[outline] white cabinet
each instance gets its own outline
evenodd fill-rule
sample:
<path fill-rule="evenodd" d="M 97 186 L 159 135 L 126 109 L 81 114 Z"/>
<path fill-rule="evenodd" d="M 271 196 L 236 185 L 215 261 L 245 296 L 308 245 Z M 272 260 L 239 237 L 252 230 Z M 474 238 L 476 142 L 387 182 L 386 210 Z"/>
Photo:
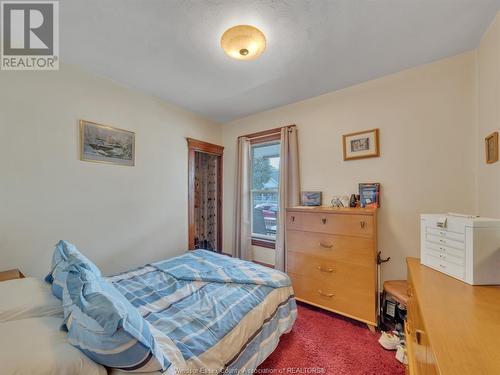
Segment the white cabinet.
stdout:
<path fill-rule="evenodd" d="M 422 214 L 421 219 L 421 263 L 472 285 L 483 285 L 500 284 L 500 219 L 495 219 L 449 214 Z"/>

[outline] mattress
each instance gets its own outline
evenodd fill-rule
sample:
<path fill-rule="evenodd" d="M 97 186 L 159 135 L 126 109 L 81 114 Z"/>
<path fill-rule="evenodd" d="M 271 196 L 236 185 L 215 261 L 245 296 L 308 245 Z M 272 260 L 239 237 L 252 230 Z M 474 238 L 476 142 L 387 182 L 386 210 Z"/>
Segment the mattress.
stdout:
<path fill-rule="evenodd" d="M 118 290 L 132 303 L 151 326 L 155 337 L 171 360 L 172 366 L 166 373 L 250 373 L 271 354 L 278 344 L 281 335 L 290 331 L 296 318 L 297 310 L 292 288 L 287 275 L 269 268 L 202 250 L 196 250 L 176 258 L 152 264 L 108 278 Z M 121 373 L 114 369 L 113 374 Z"/>

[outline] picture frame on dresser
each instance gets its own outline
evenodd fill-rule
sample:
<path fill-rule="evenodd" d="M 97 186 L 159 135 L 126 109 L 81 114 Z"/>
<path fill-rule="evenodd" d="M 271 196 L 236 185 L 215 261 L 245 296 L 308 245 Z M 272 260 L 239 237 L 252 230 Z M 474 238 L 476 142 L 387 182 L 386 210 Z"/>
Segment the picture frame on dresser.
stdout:
<path fill-rule="evenodd" d="M 380 183 L 359 183 L 360 207 L 365 207 L 380 208 Z"/>
<path fill-rule="evenodd" d="M 320 191 L 301 191 L 301 205 L 304 206 L 321 206 L 322 204 L 322 192 Z"/>

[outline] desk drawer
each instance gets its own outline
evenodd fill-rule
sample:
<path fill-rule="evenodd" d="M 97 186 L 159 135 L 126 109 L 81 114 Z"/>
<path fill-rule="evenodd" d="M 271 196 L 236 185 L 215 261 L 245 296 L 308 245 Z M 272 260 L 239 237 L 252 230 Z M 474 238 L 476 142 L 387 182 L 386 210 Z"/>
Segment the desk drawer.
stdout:
<path fill-rule="evenodd" d="M 342 261 L 362 265 L 370 266 L 375 264 L 376 258 L 374 241 L 370 239 L 366 238 L 336 236 L 332 235 L 309 232 L 295 231 L 287 231 L 287 250 L 290 252 L 299 253 L 329 261 Z"/>
<path fill-rule="evenodd" d="M 373 217 L 369 215 L 351 215 L 341 214 L 319 213 L 292 212 L 287 212 L 287 229 L 292 230 L 308 231 L 312 232 L 366 237 L 373 237 L 375 230 Z"/>

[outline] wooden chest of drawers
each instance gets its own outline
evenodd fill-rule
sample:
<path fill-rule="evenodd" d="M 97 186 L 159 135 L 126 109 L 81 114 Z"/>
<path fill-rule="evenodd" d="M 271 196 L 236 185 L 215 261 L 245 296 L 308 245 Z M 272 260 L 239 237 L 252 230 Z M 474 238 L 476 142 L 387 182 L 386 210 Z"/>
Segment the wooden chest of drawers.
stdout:
<path fill-rule="evenodd" d="M 296 207 L 287 209 L 287 238 L 286 242 L 287 252 L 287 272 L 292 280 L 296 298 L 301 301 L 362 321 L 372 326 L 377 325 L 376 302 L 376 266 L 377 232 L 376 209 L 311 207 Z"/>

